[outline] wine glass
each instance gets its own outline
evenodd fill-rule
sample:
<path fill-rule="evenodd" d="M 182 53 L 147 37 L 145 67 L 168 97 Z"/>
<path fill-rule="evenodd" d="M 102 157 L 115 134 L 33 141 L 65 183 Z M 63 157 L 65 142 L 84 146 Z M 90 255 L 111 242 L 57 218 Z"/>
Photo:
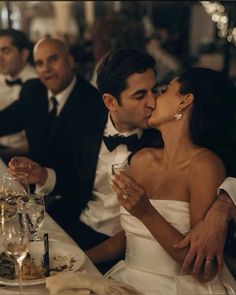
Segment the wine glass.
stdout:
<path fill-rule="evenodd" d="M 28 201 L 24 203 L 23 208 L 24 213 L 27 221 L 28 223 L 28 227 L 30 234 L 30 240 L 33 241 L 38 241 L 42 239 L 40 238 L 39 238 L 37 234 L 38 230 L 42 227 L 44 221 L 45 211 L 45 206 L 43 196 L 35 194 L 30 194 L 29 197 Z"/>
<path fill-rule="evenodd" d="M 23 172 L 17 172 L 13 174 L 7 173 L 3 175 L 3 188 L 5 196 L 6 203 L 11 204 L 17 204 L 18 200 L 22 200 L 26 201 L 28 199 L 29 191 L 29 185 L 27 179 L 27 174 Z"/>
<path fill-rule="evenodd" d="M 3 244 L 5 253 L 12 257 L 15 260 L 16 264 L 16 269 L 18 266 L 18 274 L 19 290 L 20 294 L 23 294 L 22 279 L 22 265 L 23 261 L 27 255 L 29 246 L 29 240 L 28 233 L 26 227 L 22 226 L 22 225 L 16 217 L 13 222 L 12 220 L 9 224 L 8 224 L 4 226 L 3 233 Z"/>

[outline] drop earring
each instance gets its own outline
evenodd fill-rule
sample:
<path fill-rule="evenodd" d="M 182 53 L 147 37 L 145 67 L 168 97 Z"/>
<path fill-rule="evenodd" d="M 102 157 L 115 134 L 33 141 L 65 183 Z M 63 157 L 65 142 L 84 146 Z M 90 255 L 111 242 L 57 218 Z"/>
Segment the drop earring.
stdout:
<path fill-rule="evenodd" d="M 183 114 L 181 114 L 181 108 L 179 108 L 178 111 L 174 116 L 175 119 L 177 120 L 181 120 L 183 116 Z"/>

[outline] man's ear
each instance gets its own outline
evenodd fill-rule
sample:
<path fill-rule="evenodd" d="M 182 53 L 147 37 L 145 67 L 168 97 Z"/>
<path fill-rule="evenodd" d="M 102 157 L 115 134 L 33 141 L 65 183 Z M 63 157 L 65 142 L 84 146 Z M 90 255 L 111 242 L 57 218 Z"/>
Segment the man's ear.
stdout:
<path fill-rule="evenodd" d="M 181 101 L 179 107 L 182 111 L 187 108 L 191 106 L 194 100 L 194 95 L 190 93 L 185 95 L 184 94 L 181 98 Z"/>
<path fill-rule="evenodd" d="M 26 48 L 23 48 L 21 51 L 21 55 L 24 62 L 26 63 L 28 58 L 30 54 L 30 50 Z"/>
<path fill-rule="evenodd" d="M 117 109 L 117 104 L 118 106 L 116 98 L 110 94 L 106 93 L 104 93 L 102 97 L 103 97 L 103 100 L 105 105 L 109 111 L 116 111 Z"/>

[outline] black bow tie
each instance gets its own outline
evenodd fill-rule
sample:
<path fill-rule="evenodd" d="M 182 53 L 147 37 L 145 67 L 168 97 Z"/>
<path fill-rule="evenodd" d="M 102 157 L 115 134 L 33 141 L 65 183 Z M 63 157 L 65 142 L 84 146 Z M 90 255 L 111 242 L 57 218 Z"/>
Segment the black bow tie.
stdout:
<path fill-rule="evenodd" d="M 114 150 L 117 146 L 122 144 L 127 145 L 127 147 L 129 151 L 133 151 L 138 147 L 139 141 L 137 134 L 135 134 L 128 136 L 128 137 L 116 135 L 107 137 L 105 136 L 103 136 L 103 140 L 106 146 L 110 152 Z"/>
<path fill-rule="evenodd" d="M 9 86 L 12 87 L 10 86 L 18 85 L 22 86 L 23 84 L 22 80 L 19 78 L 15 80 L 9 80 L 5 79 L 5 83 Z"/>

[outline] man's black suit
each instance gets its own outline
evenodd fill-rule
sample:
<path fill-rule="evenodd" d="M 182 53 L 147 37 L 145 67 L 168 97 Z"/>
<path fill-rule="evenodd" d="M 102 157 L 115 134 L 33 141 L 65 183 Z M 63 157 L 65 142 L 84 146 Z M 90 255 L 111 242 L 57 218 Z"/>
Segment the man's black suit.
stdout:
<path fill-rule="evenodd" d="M 75 163 L 77 175 L 78 196 L 76 199 L 77 204 L 74 203 L 74 207 L 70 211 L 74 210 L 74 213 L 67 217 L 66 230 L 75 238 L 80 235 L 80 230 L 76 226 L 78 223 L 79 216 L 81 212 L 86 206 L 91 197 L 96 174 L 96 169 L 103 136 L 108 117 L 108 112 L 105 106 L 90 114 L 89 121 L 82 117 L 80 117 L 81 123 L 73 124 L 71 137 L 75 140 L 73 142 Z M 159 132 L 149 129 L 151 130 L 144 130 L 140 143 L 137 149 L 147 146 L 160 146 L 162 142 Z M 87 123 L 82 126 L 82 122 L 86 122 Z M 108 171 L 111 167 L 107 167 Z M 79 126 L 76 129 L 75 126 Z M 71 226 L 72 223 L 75 226 Z"/>
<path fill-rule="evenodd" d="M 56 171 L 57 177 L 56 187 L 54 193 L 71 195 L 75 195 L 75 191 L 77 187 L 76 182 L 76 175 L 74 169 L 74 165 L 72 149 L 72 139 L 70 135 L 71 122 L 74 115 L 77 119 L 82 114 L 86 114 L 93 108 L 97 109 L 101 102 L 101 98 L 96 89 L 78 75 L 76 83 L 69 97 L 56 120 L 52 129 L 49 122 L 48 109 L 48 105 L 47 88 L 43 85 L 39 79 L 33 79 L 26 82 L 21 91 L 19 99 L 2 111 L 0 113 L 0 135 L 10 134 L 25 129 L 29 145 L 29 157 L 44 166 L 52 168 Z"/>

